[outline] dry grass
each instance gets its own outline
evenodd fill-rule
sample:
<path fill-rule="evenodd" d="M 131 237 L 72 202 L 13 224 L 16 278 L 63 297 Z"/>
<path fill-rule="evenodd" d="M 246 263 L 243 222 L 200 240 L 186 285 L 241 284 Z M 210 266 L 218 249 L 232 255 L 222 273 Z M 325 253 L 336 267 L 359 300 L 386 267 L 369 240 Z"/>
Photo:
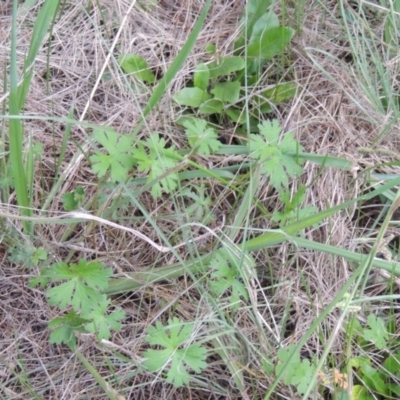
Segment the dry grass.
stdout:
<path fill-rule="evenodd" d="M 121 76 L 115 60 L 120 53 L 130 52 L 144 56 L 159 75 L 164 73 L 182 46 L 203 4 L 201 0 L 159 1 L 157 6 L 146 6 L 144 0 L 133 7 L 123 25 L 124 17 L 130 8 L 130 1 L 100 0 L 101 12 L 96 3 L 88 9 L 76 2 L 67 2 L 54 28 L 48 67 L 45 46 L 37 59 L 32 87 L 27 100 L 25 112 L 30 115 L 66 117 L 72 106 L 77 119 L 110 126 L 121 132 L 133 131 L 148 97 L 147 88 L 130 87 Z M 351 160 L 355 166 L 368 166 L 391 159 L 398 146 L 397 124 L 379 143 L 380 154 L 360 152 L 360 148 L 368 148 L 387 123 L 386 116 L 373 109 L 344 58 L 351 51 L 340 37 L 343 30 L 335 16 L 335 1 L 326 4 L 328 14 L 312 2 L 305 11 L 306 18 L 301 36 L 296 36 L 292 46 L 292 71 L 302 90 L 298 97 L 279 110 L 279 119 L 286 130 L 292 130 L 308 152 L 335 155 Z M 19 222 L 3 220 L 4 235 L 0 251 L 0 397 L 10 399 L 92 399 L 105 397 L 91 376 L 65 347 L 48 345 L 47 321 L 57 314 L 47 304 L 41 292 L 27 287 L 27 277 L 38 272 L 7 261 L 9 247 L 14 244 L 29 246 L 24 241 Z M 89 337 L 81 337 L 80 349 L 106 379 L 118 376 L 119 388 L 127 399 L 208 399 L 261 398 L 269 384 L 269 378 L 256 370 L 257 360 L 247 360 L 250 366 L 243 365 L 246 389 L 240 393 L 233 388 L 232 377 L 220 360 L 215 358 L 202 376 L 202 382 L 217 382 L 215 386 L 198 385 L 196 389 L 176 389 L 164 384 L 160 377 L 138 372 L 145 328 L 157 319 L 176 314 L 183 318 L 210 321 L 210 328 L 217 311 L 193 289 L 192 282 L 182 279 L 169 284 L 158 284 L 114 300 L 124 308 L 128 316 L 121 331 L 112 336 L 113 346 L 99 346 Z M 294 248 L 289 243 L 267 252 L 260 252 L 256 257 L 260 270 L 258 286 L 272 285 L 273 289 L 255 292 L 253 306 L 257 307 L 264 322 L 276 334 L 285 330 L 285 343 L 296 342 L 335 295 L 352 273 L 347 261 L 323 254 Z M 72 249 L 78 249 L 73 258 L 99 259 L 120 274 L 176 261 L 172 255 L 163 256 L 141 240 L 106 226 L 88 224 L 79 224 L 65 239 L 66 226 L 60 225 L 38 225 L 35 246 L 43 246 L 55 261 L 64 260 Z M 197 63 L 205 57 L 204 46 L 213 41 L 222 54 L 228 53 L 234 40 L 244 2 L 216 0 L 195 49 L 157 109 L 149 117 L 142 136 L 154 131 L 165 133 L 178 148 L 182 143 L 182 132 L 172 123 L 178 115 L 170 96 L 184 86 Z M 363 179 L 347 172 L 309 165 L 302 179 L 309 187 L 306 203 L 322 210 L 356 197 L 362 189 Z M 25 128 L 44 148 L 41 164 L 37 163 L 34 206 L 39 208 L 53 184 L 57 154 L 66 129 L 64 123 L 33 119 L 26 121 Z M 88 131 L 74 127 L 61 170 L 70 172 L 49 209 L 52 213 L 62 210 L 61 195 L 82 184 L 89 200 L 100 194 L 85 157 L 75 157 L 79 150 L 76 143 L 87 145 Z M 353 213 L 334 215 L 326 225 L 306 233 L 308 238 L 350 249 L 356 248 L 358 231 Z M 183 206 L 166 197 L 156 201 L 144 193 L 139 200 L 167 237 L 180 226 Z M 235 316 L 235 329 L 251 342 L 268 348 L 268 332 L 260 336 L 260 328 L 242 311 Z M 8 65 L 11 22 L 7 5 L 0 5 L 0 71 Z M 158 234 L 137 209 L 118 213 L 119 222 L 138 230 L 156 242 Z M 230 225 L 235 217 L 229 213 L 234 199 L 229 190 L 217 186 L 211 189 L 214 215 L 228 215 L 225 225 Z M 28 46 L 30 29 L 35 18 L 35 9 L 19 19 L 18 53 L 21 62 Z M 256 195 L 269 210 L 277 205 L 265 181 Z M 315 334 L 306 345 L 310 352 L 321 353 L 321 339 Z M 336 315 L 331 315 L 325 322 L 325 338 L 329 337 L 336 323 Z M 118 34 L 112 56 L 106 67 L 107 79 L 97 80 Z M 93 203 L 93 213 L 99 213 L 112 203 L 106 196 L 102 203 Z M 269 221 L 257 219 L 253 228 L 269 229 Z M 290 313 L 284 327 L 273 328 L 281 323 L 289 300 Z M 331 351 L 339 353 L 344 349 L 339 335 Z M 221 218 L 210 223 L 211 230 L 218 228 Z M 286 392 L 277 398 L 296 398 L 292 393 Z M 208 247 L 211 240 L 204 240 L 198 247 Z M 204 232 L 193 228 L 194 237 Z M 181 258 L 189 257 L 182 249 Z M 0 93 L 4 89 L 0 79 Z"/>

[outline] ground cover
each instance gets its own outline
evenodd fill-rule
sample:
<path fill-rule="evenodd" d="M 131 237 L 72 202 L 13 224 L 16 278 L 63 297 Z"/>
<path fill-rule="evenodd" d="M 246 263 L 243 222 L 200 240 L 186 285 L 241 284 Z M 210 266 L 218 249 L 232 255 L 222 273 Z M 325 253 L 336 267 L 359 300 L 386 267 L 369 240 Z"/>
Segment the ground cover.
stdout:
<path fill-rule="evenodd" d="M 400 363 L 398 321 L 398 184 L 398 33 L 400 6 L 398 1 L 355 2 L 335 1 L 303 2 L 254 0 L 246 2 L 209 1 L 75 1 L 4 1 L 0 6 L 1 125 L 0 190 L 1 252 L 0 287 L 0 394 L 5 399 L 166 398 L 225 399 L 387 399 L 400 397 Z"/>

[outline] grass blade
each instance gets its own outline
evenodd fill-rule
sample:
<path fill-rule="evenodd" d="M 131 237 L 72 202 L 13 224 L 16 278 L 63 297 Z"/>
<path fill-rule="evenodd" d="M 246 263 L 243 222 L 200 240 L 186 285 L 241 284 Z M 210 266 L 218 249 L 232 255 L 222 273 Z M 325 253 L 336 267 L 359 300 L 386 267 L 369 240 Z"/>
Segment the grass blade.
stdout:
<path fill-rule="evenodd" d="M 28 194 L 26 177 L 23 164 L 23 152 L 22 148 L 23 134 L 23 129 L 21 119 L 10 119 L 9 126 L 9 142 L 11 169 L 15 187 L 16 195 L 19 206 L 23 207 L 21 212 L 25 215 L 32 215 L 29 210 L 30 202 Z M 10 115 L 18 116 L 20 112 L 19 100 L 17 62 L 17 11 L 18 4 L 17 0 L 13 0 L 11 43 L 10 79 L 9 111 Z M 31 225 L 28 221 L 24 221 L 24 227 L 26 231 L 31 232 Z"/>
<path fill-rule="evenodd" d="M 148 102 L 141 115 L 141 118 L 133 133 L 135 135 L 139 132 L 143 125 L 146 118 L 160 100 L 168 86 L 182 67 L 194 46 L 199 35 L 212 3 L 211 0 L 207 0 L 202 12 L 199 17 L 193 29 L 186 42 L 157 86 L 154 90 Z"/>
<path fill-rule="evenodd" d="M 318 223 L 336 213 L 361 201 L 365 201 L 375 197 L 400 184 L 400 177 L 387 183 L 374 190 L 369 193 L 303 219 L 287 226 L 279 230 L 274 230 L 260 235 L 241 244 L 241 248 L 249 252 L 278 245 L 288 240 L 310 249 L 344 257 L 350 261 L 360 262 L 364 262 L 367 256 L 332 246 L 295 237 L 299 231 Z M 134 290 L 156 281 L 176 278 L 185 274 L 188 270 L 192 273 L 202 270 L 214 255 L 214 251 L 186 265 L 178 263 L 171 266 L 154 268 L 151 270 L 138 273 L 129 273 L 123 278 L 112 279 L 108 287 L 103 293 L 110 295 L 122 293 Z M 400 274 L 400 265 L 380 259 L 373 259 L 371 263 L 372 267 L 381 268 L 391 272 L 394 270 Z"/>
<path fill-rule="evenodd" d="M 33 74 L 33 66 L 44 39 L 51 25 L 55 18 L 59 4 L 59 0 L 47 0 L 41 8 L 36 18 L 29 49 L 24 65 L 24 74 L 23 81 L 18 90 L 18 105 L 21 110 L 24 106 L 27 94 L 29 90 L 31 81 Z"/>

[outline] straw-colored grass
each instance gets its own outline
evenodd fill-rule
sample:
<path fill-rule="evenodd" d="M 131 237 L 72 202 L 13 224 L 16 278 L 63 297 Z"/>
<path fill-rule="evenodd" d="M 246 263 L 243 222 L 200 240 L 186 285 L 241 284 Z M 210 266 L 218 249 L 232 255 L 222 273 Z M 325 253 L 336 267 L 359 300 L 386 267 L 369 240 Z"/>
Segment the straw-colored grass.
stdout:
<path fill-rule="evenodd" d="M 62 2 L 51 34 L 36 56 L 33 77 L 23 110 L 24 150 L 29 150 L 29 138 L 43 146 L 43 152 L 35 161 L 32 199 L 33 219 L 57 217 L 63 210 L 62 195 L 80 186 L 84 187 L 86 212 L 140 232 L 154 242 L 171 247 L 202 235 L 201 239 L 164 254 L 138 237 L 109 225 L 81 220 L 72 224 L 34 223 L 34 237 L 29 237 L 15 207 L 18 203 L 14 191 L 1 193 L 0 294 L 0 397 L 7 399 L 84 399 L 105 398 L 105 393 L 82 362 L 66 347 L 49 344 L 48 320 L 57 316 L 57 311 L 49 306 L 41 290 L 27 287 L 28 279 L 38 273 L 37 267 L 9 260 L 10 250 L 21 253 L 28 247 L 43 247 L 49 254 L 48 263 L 81 259 L 103 261 L 119 278 L 160 267 L 189 266 L 220 243 L 235 249 L 244 241 L 271 230 L 275 225 L 260 213 L 252 200 L 247 210 L 235 191 L 213 180 L 207 187 L 213 219 L 206 221 L 189 221 L 185 215 L 184 181 L 177 195 L 153 199 L 147 191 L 137 197 L 121 188 L 116 189 L 98 185 L 87 158 L 93 147 L 90 125 L 84 123 L 72 125 L 61 161 L 59 157 L 68 127 L 68 116 L 72 108 L 75 121 L 109 126 L 119 132 L 134 132 L 150 97 L 149 88 L 126 80 L 116 61 L 120 53 L 133 53 L 143 56 L 160 77 L 167 71 L 184 45 L 204 5 L 203 0 L 151 1 L 99 0 L 95 2 Z M 262 370 L 265 359 L 275 363 L 278 346 L 299 343 L 316 319 L 331 305 L 333 300 L 352 276 L 358 264 L 324 250 L 318 251 L 299 242 L 282 240 L 279 244 L 253 252 L 257 273 L 240 272 L 252 297 L 235 314 L 229 313 L 225 299 L 212 299 L 207 292 L 208 271 L 203 276 L 190 274 L 141 285 L 136 289 L 113 298 L 113 305 L 122 307 L 128 315 L 121 328 L 108 343 L 97 344 L 89 334 L 79 336 L 79 351 L 120 396 L 130 399 L 263 399 L 275 378 Z M 304 15 L 300 28 L 289 49 L 290 71 L 300 88 L 298 96 L 277 109 L 276 117 L 285 131 L 292 131 L 308 153 L 336 156 L 349 160 L 354 167 L 351 171 L 329 168 L 307 162 L 301 182 L 307 186 L 305 205 L 314 205 L 320 211 L 332 208 L 372 190 L 364 173 L 380 166 L 375 172 L 397 174 L 397 166 L 389 163 L 397 160 L 399 125 L 393 111 L 378 109 L 365 87 L 365 80 L 352 64 L 355 60 L 337 1 L 306 2 L 301 14 L 290 1 L 275 5 L 277 12 L 285 17 L 285 24 L 296 27 L 296 15 Z M 190 387 L 177 389 L 166 383 L 162 376 L 145 372 L 140 367 L 146 344 L 144 337 L 148 326 L 175 316 L 186 321 L 197 321 L 199 338 L 208 338 L 219 351 L 208 360 L 208 366 Z M 185 137 L 176 122 L 180 112 L 171 96 L 187 84 L 197 63 L 208 58 L 204 49 L 207 44 L 215 43 L 220 54 L 229 54 L 237 35 L 244 1 L 215 0 L 193 50 L 160 100 L 145 119 L 139 138 L 158 131 L 179 149 L 185 145 Z M 369 200 L 361 210 L 357 203 L 331 215 L 318 227 L 306 228 L 303 239 L 355 252 L 367 253 L 373 246 L 383 220 L 380 215 L 382 204 Z M 329 344 L 331 368 L 344 363 L 348 349 L 339 310 L 331 310 L 307 337 L 301 354 L 320 357 Z M 20 73 L 40 3 L 17 14 L 17 60 Z M 9 76 L 12 12 L 7 2 L 0 4 L 0 70 Z M 251 177 L 252 194 L 270 213 L 282 206 L 265 178 Z M 5 147 L 1 147 L 0 173 L 7 171 L 9 118 L 0 121 Z M 209 168 L 218 168 L 245 157 L 214 156 L 209 160 L 200 158 L 195 161 Z M 278 384 L 271 398 L 302 398 L 291 388 Z M 0 79 L 0 105 L 9 100 L 10 78 Z M 235 134 L 232 127 L 222 126 L 221 134 L 228 142 Z M 385 288 L 368 285 L 363 294 L 379 295 Z M 121 206 L 121 197 L 130 200 L 126 209 Z"/>

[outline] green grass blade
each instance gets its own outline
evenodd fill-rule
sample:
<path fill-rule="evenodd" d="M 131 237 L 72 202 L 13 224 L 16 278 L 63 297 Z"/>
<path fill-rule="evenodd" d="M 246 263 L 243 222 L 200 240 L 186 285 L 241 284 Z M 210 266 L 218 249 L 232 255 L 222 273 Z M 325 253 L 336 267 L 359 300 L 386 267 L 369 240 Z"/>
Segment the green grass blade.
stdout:
<path fill-rule="evenodd" d="M 248 231 L 248 218 L 252 208 L 254 201 L 255 195 L 260 186 L 261 177 L 260 168 L 252 170 L 251 177 L 248 187 L 240 201 L 240 205 L 236 211 L 234 220 L 227 236 L 228 236 L 230 240 L 234 241 L 235 237 L 243 230 L 243 225 L 246 232 Z"/>
<path fill-rule="evenodd" d="M 349 261 L 353 261 L 357 263 L 367 263 L 369 255 L 365 254 L 358 253 L 334 246 L 317 242 L 312 241 L 307 239 L 297 237 L 292 239 L 293 243 L 300 247 L 306 248 L 311 250 L 333 255 L 335 256 L 342 257 Z M 391 262 L 380 258 L 376 258 L 372 260 L 371 265 L 373 267 L 382 269 L 394 274 L 395 276 L 400 276 L 400 263 L 396 262 Z"/>
<path fill-rule="evenodd" d="M 51 23 L 55 17 L 60 0 L 47 0 L 40 10 L 36 20 L 28 53 L 24 65 L 24 76 L 21 84 L 18 88 L 17 44 L 17 12 L 18 2 L 14 0 L 12 18 L 10 78 L 10 91 L 9 104 L 10 116 L 19 116 L 21 111 L 24 106 L 26 97 L 29 90 L 31 81 L 33 74 L 33 64 L 39 51 L 45 36 Z M 33 187 L 32 178 L 28 181 L 28 177 L 33 175 L 33 159 L 32 148 L 30 148 L 27 160 L 27 170 L 24 169 L 23 154 L 23 126 L 20 118 L 10 118 L 10 125 L 9 142 L 10 152 L 11 172 L 13 177 L 18 204 L 22 209 L 23 215 L 32 216 L 30 209 L 31 204 L 28 187 Z M 28 232 L 32 233 L 32 224 L 28 221 L 24 221 L 24 229 Z"/>
<path fill-rule="evenodd" d="M 337 212 L 351 206 L 360 201 L 365 201 L 375 197 L 392 188 L 400 184 L 400 177 L 387 183 L 374 190 L 369 193 L 303 219 L 279 230 L 272 230 L 247 241 L 240 245 L 242 249 L 250 252 L 278 245 L 288 240 L 292 241 L 300 246 L 335 255 L 342 256 L 350 261 L 361 262 L 365 261 L 366 256 L 331 246 L 295 237 L 298 232 L 306 228 L 319 223 Z M 111 280 L 109 286 L 103 293 L 110 295 L 121 293 L 137 289 L 143 286 L 160 280 L 176 278 L 183 275 L 189 270 L 193 273 L 197 271 L 201 271 L 214 255 L 212 252 L 186 265 L 179 263 L 166 267 L 159 267 L 145 272 L 127 274 L 127 277 L 114 279 Z M 392 272 L 394 267 L 394 263 L 379 259 L 373 259 L 371 266 Z M 400 266 L 395 265 L 395 271 L 400 271 Z"/>
<path fill-rule="evenodd" d="M 23 135 L 23 129 L 21 120 L 17 118 L 9 120 L 9 143 L 11 170 L 13 176 L 17 200 L 19 206 L 23 207 L 22 212 L 25 215 L 31 215 L 29 210 L 30 204 L 27 187 L 27 183 L 23 163 L 23 151 L 22 147 Z M 17 0 L 13 0 L 13 4 L 11 42 L 10 82 L 9 109 L 10 115 L 18 116 L 20 112 L 18 97 L 18 83 L 17 48 L 17 7 L 18 5 Z M 28 221 L 24 221 L 24 227 L 29 233 L 31 230 L 31 225 Z"/>
<path fill-rule="evenodd" d="M 351 170 L 353 167 L 352 163 L 347 159 L 328 155 L 321 155 L 309 153 L 304 153 L 300 152 L 295 154 L 287 153 L 287 155 L 293 156 L 305 161 L 310 161 L 316 164 L 321 165 L 325 167 L 331 167 L 344 170 Z M 248 146 L 244 145 L 222 145 L 216 153 L 220 155 L 233 155 L 248 154 L 249 152 Z"/>
<path fill-rule="evenodd" d="M 55 175 L 56 180 L 42 207 L 42 211 L 47 210 L 54 198 L 61 185 L 63 184 L 67 175 L 65 172 L 59 177 L 59 174 L 62 161 L 63 162 L 67 147 L 68 141 L 70 137 L 72 125 L 70 122 L 67 122 L 66 125 L 62 143 L 61 145 L 60 152 L 55 170 Z M 74 108 L 71 108 L 68 115 L 68 120 L 71 120 L 73 118 Z"/>
<path fill-rule="evenodd" d="M 276 393 L 275 390 L 281 379 L 285 371 L 285 367 L 290 363 L 291 359 L 295 354 L 300 352 L 301 349 L 316 330 L 321 323 L 325 320 L 332 311 L 343 298 L 345 294 L 349 291 L 351 287 L 357 280 L 364 269 L 364 265 L 360 265 L 354 273 L 350 277 L 337 294 L 332 301 L 328 306 L 324 308 L 320 314 L 301 338 L 292 352 L 290 356 L 283 367 L 280 373 L 276 376 L 274 381 L 270 387 L 268 391 L 264 397 L 264 400 L 268 400 Z"/>
<path fill-rule="evenodd" d="M 147 104 L 142 113 L 141 118 L 136 127 L 133 133 L 135 135 L 139 132 L 143 125 L 146 118 L 160 100 L 168 86 L 182 67 L 194 46 L 200 33 L 202 27 L 207 16 L 212 3 L 211 0 L 207 0 L 202 12 L 199 17 L 193 29 L 186 42 L 157 86 L 154 90 Z"/>
<path fill-rule="evenodd" d="M 59 4 L 59 0 L 47 0 L 41 8 L 37 16 L 32 34 L 29 50 L 24 65 L 24 74 L 23 81 L 18 90 L 18 105 L 21 111 L 24 105 L 26 97 L 29 90 L 31 81 L 33 74 L 33 65 L 40 49 L 43 41 L 51 25 L 55 18 Z"/>

